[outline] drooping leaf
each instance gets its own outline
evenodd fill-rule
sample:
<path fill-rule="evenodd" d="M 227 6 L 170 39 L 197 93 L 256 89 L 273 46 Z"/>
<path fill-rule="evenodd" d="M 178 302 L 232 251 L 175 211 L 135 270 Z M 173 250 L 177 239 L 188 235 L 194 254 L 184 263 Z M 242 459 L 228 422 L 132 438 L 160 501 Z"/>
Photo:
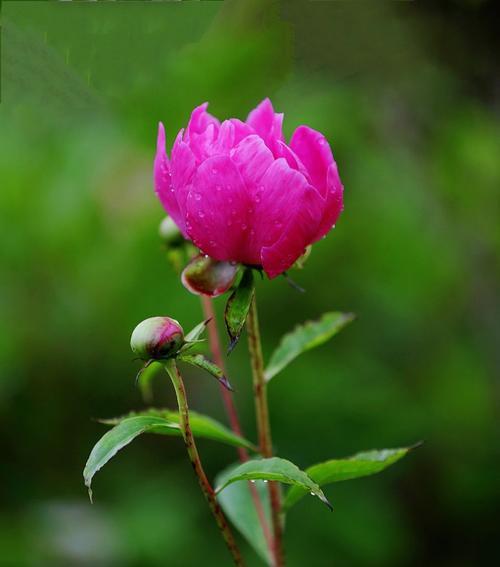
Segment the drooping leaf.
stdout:
<path fill-rule="evenodd" d="M 251 442 L 236 434 L 220 423 L 212 418 L 191 410 L 189 414 L 191 430 L 195 437 L 208 439 L 224 443 L 231 446 L 245 448 L 253 452 L 257 452 L 257 448 Z M 142 416 L 163 418 L 176 427 L 158 430 L 155 429 L 149 432 L 167 435 L 181 436 L 181 431 L 179 426 L 180 420 L 178 412 L 165 409 L 159 409 L 152 408 L 139 412 L 132 412 L 123 417 L 99 420 L 102 424 L 115 425 L 120 423 L 124 420 L 133 417 L 142 417 Z"/>
<path fill-rule="evenodd" d="M 225 514 L 260 556 L 269 566 L 273 565 L 272 559 L 254 502 L 251 491 L 255 491 L 259 498 L 263 514 L 269 530 L 272 530 L 272 525 L 269 493 L 265 481 L 255 481 L 254 483 L 244 482 L 236 482 L 226 487 L 223 491 L 219 493 L 217 498 Z M 231 466 L 217 475 L 215 482 L 216 486 L 223 486 L 240 464 Z"/>
<path fill-rule="evenodd" d="M 225 322 L 227 331 L 230 339 L 230 343 L 228 351 L 231 352 L 237 344 L 246 320 L 254 294 L 253 274 L 251 269 L 247 268 L 243 273 L 242 277 L 239 283 L 232 293 L 227 302 L 225 310 Z"/>
<path fill-rule="evenodd" d="M 150 415 L 136 415 L 122 420 L 102 437 L 93 448 L 85 466 L 83 474 L 85 483 L 89 490 L 90 499 L 92 500 L 91 482 L 93 477 L 117 452 L 128 444 L 139 435 L 148 431 L 152 432 L 169 434 L 168 432 L 175 431 L 174 435 L 181 434 L 178 423 L 172 422 L 162 417 Z"/>
<path fill-rule="evenodd" d="M 216 378 L 223 386 L 229 390 L 233 390 L 229 382 L 225 376 L 222 370 L 214 363 L 201 354 L 182 354 L 178 356 L 178 359 L 189 364 L 206 371 Z"/>
<path fill-rule="evenodd" d="M 387 449 L 362 452 L 345 459 L 335 459 L 314 465 L 306 469 L 306 472 L 313 481 L 322 486 L 330 483 L 353 479 L 370 475 L 380 472 L 405 456 L 412 447 L 407 448 Z M 296 486 L 292 486 L 287 492 L 283 505 L 284 509 L 288 509 L 309 492 L 300 487 Z"/>
<path fill-rule="evenodd" d="M 162 363 L 153 360 L 148 362 L 139 372 L 137 375 L 137 382 L 141 392 L 144 401 L 148 402 L 152 402 L 152 389 L 151 384 L 153 379 L 162 369 Z"/>
<path fill-rule="evenodd" d="M 354 315 L 350 313 L 332 312 L 324 313 L 321 318 L 315 321 L 309 321 L 296 327 L 293 331 L 283 336 L 278 346 L 272 355 L 265 371 L 265 375 L 267 382 L 275 376 L 293 360 L 302 353 L 324 343 L 336 334 L 347 324 L 354 319 Z"/>
<path fill-rule="evenodd" d="M 250 460 L 236 467 L 225 479 L 223 484 L 217 486 L 216 492 L 219 492 L 229 485 L 237 481 L 244 480 L 261 480 L 276 481 L 297 486 L 316 496 L 331 509 L 331 505 L 318 485 L 303 471 L 290 461 L 276 457 L 262 459 Z"/>

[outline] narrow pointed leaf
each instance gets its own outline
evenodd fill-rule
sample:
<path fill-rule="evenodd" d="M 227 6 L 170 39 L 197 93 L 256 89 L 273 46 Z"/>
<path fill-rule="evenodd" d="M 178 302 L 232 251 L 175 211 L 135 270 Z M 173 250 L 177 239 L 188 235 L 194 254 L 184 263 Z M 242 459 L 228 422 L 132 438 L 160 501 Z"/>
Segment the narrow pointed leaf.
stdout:
<path fill-rule="evenodd" d="M 218 380 L 223 386 L 229 390 L 233 390 L 229 382 L 225 376 L 222 370 L 214 363 L 201 354 L 182 354 L 178 356 L 179 361 L 180 360 L 201 369 L 205 370 Z"/>
<path fill-rule="evenodd" d="M 188 342 L 192 342 L 197 341 L 204 332 L 210 320 L 211 319 L 206 319 L 208 320 L 203 321 L 197 325 L 190 331 L 185 335 L 185 341 Z"/>
<path fill-rule="evenodd" d="M 240 532 L 259 555 L 270 567 L 274 564 L 260 523 L 260 519 L 255 507 L 249 482 L 235 482 L 224 489 L 217 498 L 224 512 L 228 518 Z M 272 526 L 269 492 L 266 485 L 263 481 L 256 481 L 253 485 L 259 496 L 263 511 L 269 528 Z M 218 474 L 215 480 L 215 485 L 224 485 L 239 464 L 232 466 Z"/>
<path fill-rule="evenodd" d="M 252 270 L 247 268 L 243 273 L 243 275 L 238 285 L 229 298 L 226 305 L 225 312 L 225 322 L 227 331 L 230 339 L 229 352 L 231 352 L 237 344 L 246 320 L 254 294 L 254 287 Z"/>
<path fill-rule="evenodd" d="M 85 483 L 89 490 L 89 495 L 92 500 L 91 484 L 93 476 L 121 449 L 128 444 L 139 435 L 147 431 L 168 434 L 171 430 L 176 432 L 172 434 L 180 434 L 179 423 L 172 422 L 162 417 L 150 415 L 141 415 L 124 419 L 104 435 L 97 443 L 92 450 L 85 466 L 83 474 Z"/>
<path fill-rule="evenodd" d="M 243 447 L 255 453 L 257 449 L 254 444 L 242 437 L 234 433 L 229 429 L 214 419 L 191 410 L 189 413 L 192 432 L 195 437 L 208 439 L 224 443 L 231 446 L 238 447 Z M 157 417 L 165 420 L 171 424 L 172 427 L 149 430 L 149 432 L 166 435 L 181 436 L 181 431 L 179 426 L 180 420 L 178 412 L 165 409 L 149 409 L 139 412 L 132 412 L 122 417 L 100 420 L 100 422 L 109 425 L 116 425 L 132 417 Z"/>
<path fill-rule="evenodd" d="M 296 327 L 293 331 L 283 336 L 278 346 L 271 356 L 269 363 L 265 371 L 266 380 L 269 381 L 288 365 L 292 361 L 298 356 L 304 352 L 323 344 L 337 333 L 346 325 L 354 319 L 354 315 L 350 313 L 332 312 L 324 313 L 321 318 L 315 321 L 309 321 Z"/>
<path fill-rule="evenodd" d="M 303 471 L 290 461 L 276 457 L 263 459 L 251 460 L 236 467 L 223 483 L 216 488 L 216 492 L 221 492 L 224 488 L 237 481 L 244 480 L 262 480 L 275 481 L 299 487 L 316 496 L 331 509 L 331 505 L 318 485 Z"/>
<path fill-rule="evenodd" d="M 151 384 L 153 379 L 162 369 L 162 364 L 157 361 L 151 361 L 142 368 L 139 372 L 137 376 L 137 383 L 141 391 L 142 396 L 144 401 L 148 402 L 152 401 L 152 388 Z"/>
<path fill-rule="evenodd" d="M 331 483 L 358 478 L 371 475 L 381 471 L 393 464 L 405 456 L 412 447 L 406 448 L 375 450 L 358 453 L 351 457 L 343 459 L 335 459 L 314 465 L 305 470 L 311 479 L 321 486 Z M 287 492 L 283 506 L 287 510 L 308 493 L 307 491 L 298 486 L 292 486 Z"/>

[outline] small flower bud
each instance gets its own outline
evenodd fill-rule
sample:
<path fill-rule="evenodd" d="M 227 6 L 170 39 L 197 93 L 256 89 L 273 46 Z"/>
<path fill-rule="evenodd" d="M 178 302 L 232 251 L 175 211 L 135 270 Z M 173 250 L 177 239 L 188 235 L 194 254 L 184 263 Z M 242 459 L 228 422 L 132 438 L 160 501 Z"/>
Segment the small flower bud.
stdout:
<path fill-rule="evenodd" d="M 159 359 L 164 359 L 175 355 L 184 343 L 184 333 L 182 328 L 176 320 L 168 317 L 151 317 L 138 324 L 134 330 L 131 337 L 131 347 L 133 352 L 139 357 L 144 360 Z"/>
<path fill-rule="evenodd" d="M 310 255 L 312 248 L 311 244 L 305 248 L 305 249 L 304 253 L 296 260 L 292 267 L 292 268 L 299 269 L 303 269 L 305 266 L 305 264 Z"/>
<path fill-rule="evenodd" d="M 187 290 L 196 295 L 206 295 L 211 297 L 215 297 L 224 293 L 230 289 L 234 282 L 238 271 L 238 264 L 230 262 L 220 262 L 202 254 L 200 254 L 190 261 L 183 271 L 181 278 L 182 283 Z"/>
<path fill-rule="evenodd" d="M 159 234 L 161 238 L 165 245 L 169 247 L 177 247 L 182 245 L 186 242 L 184 238 L 178 227 L 170 216 L 166 216 L 160 224 L 159 229 Z"/>

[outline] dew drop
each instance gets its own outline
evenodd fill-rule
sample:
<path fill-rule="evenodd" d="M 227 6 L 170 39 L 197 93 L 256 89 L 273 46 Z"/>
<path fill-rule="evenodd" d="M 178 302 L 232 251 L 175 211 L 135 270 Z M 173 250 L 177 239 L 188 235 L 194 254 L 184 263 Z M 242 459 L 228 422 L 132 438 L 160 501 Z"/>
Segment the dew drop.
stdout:
<path fill-rule="evenodd" d="M 282 223 L 280 221 L 276 220 L 275 219 L 274 224 L 277 227 L 275 228 L 280 228 L 282 227 Z"/>
<path fill-rule="evenodd" d="M 199 218 L 203 218 L 205 217 L 205 213 L 201 211 L 198 212 L 198 216 Z"/>
<path fill-rule="evenodd" d="M 249 481 L 254 484 L 255 484 L 256 481 L 252 479 L 252 480 Z"/>
<path fill-rule="evenodd" d="M 267 483 L 268 483 L 268 480 L 266 479 L 262 482 Z"/>
<path fill-rule="evenodd" d="M 222 188 L 220 185 L 216 185 L 215 188 L 216 192 L 221 192 Z"/>
<path fill-rule="evenodd" d="M 255 235 L 255 230 L 253 229 L 250 230 L 250 235 L 253 236 Z"/>
<path fill-rule="evenodd" d="M 246 231 L 248 227 L 247 226 L 246 224 L 242 224 L 241 228 L 242 228 L 243 231 Z"/>
<path fill-rule="evenodd" d="M 311 497 L 312 496 L 315 496 L 314 492 L 310 492 Z"/>
<path fill-rule="evenodd" d="M 212 168 L 212 174 L 214 174 L 214 175 L 218 173 L 216 172 L 218 172 L 216 168 Z"/>
<path fill-rule="evenodd" d="M 195 193 L 194 196 L 195 200 L 200 201 L 202 197 L 200 193 Z"/>

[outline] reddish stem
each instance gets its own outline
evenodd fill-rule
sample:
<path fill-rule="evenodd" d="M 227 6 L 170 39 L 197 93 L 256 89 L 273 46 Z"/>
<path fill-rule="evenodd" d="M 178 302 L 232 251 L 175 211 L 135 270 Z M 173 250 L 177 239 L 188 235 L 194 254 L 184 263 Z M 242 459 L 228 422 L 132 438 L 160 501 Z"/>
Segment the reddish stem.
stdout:
<path fill-rule="evenodd" d="M 214 361 L 222 370 L 226 376 L 225 362 L 222 353 L 221 345 L 217 325 L 216 314 L 213 305 L 212 299 L 202 294 L 201 299 L 205 319 L 211 319 L 207 326 L 209 345 Z M 253 483 L 249 482 L 248 483 L 252 498 L 263 532 L 268 547 L 276 563 L 275 544 L 267 521 L 262 503 L 257 489 Z M 233 432 L 243 437 L 242 431 L 236 407 L 233 400 L 232 393 L 220 385 L 220 389 L 226 412 Z M 238 451 L 240 461 L 245 462 L 249 460 L 249 454 L 245 448 L 239 446 Z"/>

